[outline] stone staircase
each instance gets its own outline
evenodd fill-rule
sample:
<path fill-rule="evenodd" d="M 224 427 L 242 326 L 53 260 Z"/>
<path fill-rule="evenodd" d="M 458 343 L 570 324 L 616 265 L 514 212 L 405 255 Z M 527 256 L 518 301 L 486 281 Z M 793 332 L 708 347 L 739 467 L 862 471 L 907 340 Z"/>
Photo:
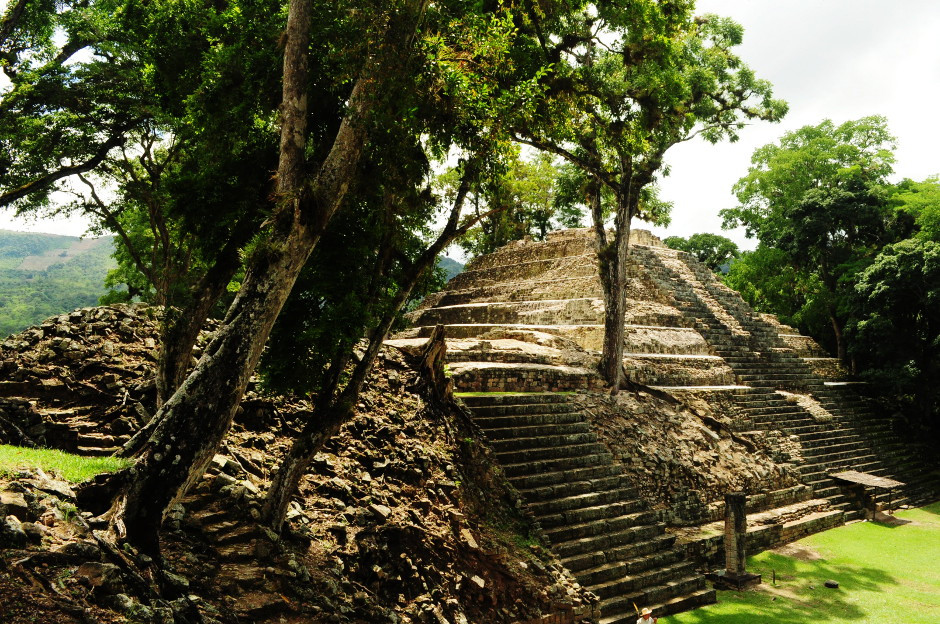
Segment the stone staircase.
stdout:
<path fill-rule="evenodd" d="M 408 317 L 413 326 L 389 342 L 403 346 L 420 346 L 437 324 L 447 324 L 448 364 L 457 391 L 478 394 L 466 398 L 513 483 L 518 487 L 566 566 L 601 598 L 604 621 L 628 621 L 636 605 L 659 604 L 658 614 L 686 609 L 711 599 L 689 562 L 693 558 L 712 561 L 703 551 L 718 552 L 712 537 L 699 545 L 676 544 L 624 477 L 622 469 L 594 434 L 592 422 L 571 408 L 561 392 L 598 392 L 605 388 L 595 372 L 603 336 L 603 299 L 590 230 L 551 233 L 545 243 L 518 242 L 475 260 L 440 293 L 430 297 Z M 812 341 L 756 312 L 690 255 L 668 249 L 648 233 L 635 230 L 628 278 L 624 368 L 632 382 L 653 387 L 689 404 L 701 399 L 731 413 L 734 433 L 741 438 L 780 438 L 777 463 L 787 464 L 803 483 L 750 493 L 749 549 L 761 550 L 837 525 L 859 513 L 828 473 L 853 468 L 908 482 L 904 502 L 918 503 L 937 496 L 921 466 L 899 441 L 888 418 L 881 418 L 847 386 L 833 385 L 839 367 Z M 717 521 L 720 501 L 709 501 L 702 523 Z"/>
<path fill-rule="evenodd" d="M 852 508 L 841 488 L 828 474 L 850 469 L 900 480 L 909 484 L 902 495 L 893 494 L 895 504 L 919 504 L 936 498 L 937 490 L 923 464 L 896 434 L 890 418 L 876 416 L 870 403 L 859 396 L 848 383 L 830 382 L 816 374 L 815 366 L 837 371 L 832 358 L 821 357 L 825 353 L 811 340 L 795 336 L 795 330 L 771 321 L 753 311 L 736 292 L 722 285 L 709 270 L 687 253 L 653 246 L 636 246 L 634 251 L 637 261 L 647 267 L 654 282 L 672 297 L 677 308 L 695 320 L 694 325 L 734 372 L 738 383 L 745 384 L 752 390 L 734 395 L 743 417 L 736 427 L 739 432 L 758 434 L 773 429 L 798 437 L 802 460 L 795 467 L 804 482 L 813 487 L 815 496 L 828 499 L 833 509 L 845 511 L 847 521 L 861 517 L 863 511 Z M 816 415 L 788 400 L 781 390 L 790 390 L 810 397 L 820 407 Z M 876 496 L 883 503 L 891 495 L 883 491 Z"/>
<path fill-rule="evenodd" d="M 552 544 L 553 551 L 583 586 L 599 596 L 603 623 L 635 621 L 634 604 L 651 606 L 659 616 L 714 602 L 715 594 L 675 542 L 676 538 L 665 533 L 665 525 L 631 485 L 605 445 L 599 443 L 591 425 L 571 403 L 566 395 L 555 393 L 469 395 L 462 397 L 491 444 L 510 482 L 519 490 Z"/>

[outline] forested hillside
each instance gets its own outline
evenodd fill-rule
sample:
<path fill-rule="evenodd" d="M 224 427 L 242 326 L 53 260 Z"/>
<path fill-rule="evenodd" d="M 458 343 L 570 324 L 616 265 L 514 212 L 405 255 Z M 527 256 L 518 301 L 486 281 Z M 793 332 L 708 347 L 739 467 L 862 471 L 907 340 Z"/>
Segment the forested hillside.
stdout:
<path fill-rule="evenodd" d="M 0 230 L 0 335 L 6 336 L 56 314 L 69 312 L 78 307 L 95 305 L 106 290 L 104 283 L 107 273 L 117 265 L 111 257 L 113 249 L 112 237 L 81 240 L 77 237 Z"/>

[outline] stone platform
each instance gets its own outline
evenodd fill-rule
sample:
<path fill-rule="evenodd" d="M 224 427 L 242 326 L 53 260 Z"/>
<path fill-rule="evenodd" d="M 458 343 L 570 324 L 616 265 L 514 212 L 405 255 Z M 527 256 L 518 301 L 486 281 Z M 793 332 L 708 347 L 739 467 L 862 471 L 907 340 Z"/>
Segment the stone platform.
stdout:
<path fill-rule="evenodd" d="M 634 603 L 655 606 L 657 615 L 689 608 L 714 599 L 695 570 L 696 562 L 716 559 L 720 540 L 707 525 L 720 517 L 721 483 L 710 490 L 675 494 L 674 501 L 694 499 L 695 503 L 671 510 L 629 483 L 636 473 L 620 467 L 632 459 L 609 434 L 607 418 L 570 402 L 565 393 L 607 393 L 595 370 L 602 342 L 604 305 L 590 229 L 552 232 L 544 242 L 519 241 L 471 262 L 447 287 L 408 316 L 412 326 L 390 343 L 414 347 L 422 342 L 437 323 L 446 325 L 448 365 L 457 391 L 482 393 L 465 398 L 495 448 L 507 474 L 521 491 L 564 564 L 602 598 L 602 622 L 629 622 Z M 707 444 L 731 445 L 744 463 L 763 467 L 752 474 L 767 473 L 767 481 L 750 481 L 748 552 L 772 547 L 859 516 L 860 511 L 829 474 L 843 470 L 857 470 L 906 482 L 900 504 L 936 500 L 937 490 L 914 450 L 897 438 L 892 420 L 880 415 L 843 379 L 844 372 L 814 341 L 754 310 L 689 254 L 668 249 L 647 232 L 633 231 L 623 365 L 630 381 L 701 419 L 696 425 L 706 446 L 694 454 L 695 468 L 707 473 L 715 451 Z M 638 427 L 656 426 L 660 414 L 618 414 Z M 664 520 L 679 519 L 692 526 L 672 535 L 665 532 Z M 655 480 L 670 480 L 670 465 L 652 463 Z M 664 449 L 675 444 L 663 438 Z"/>

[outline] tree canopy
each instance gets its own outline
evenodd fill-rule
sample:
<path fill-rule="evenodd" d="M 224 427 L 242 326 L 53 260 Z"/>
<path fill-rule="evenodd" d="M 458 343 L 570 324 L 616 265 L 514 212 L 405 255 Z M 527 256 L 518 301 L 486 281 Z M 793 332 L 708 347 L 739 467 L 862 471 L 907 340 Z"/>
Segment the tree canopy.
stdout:
<path fill-rule="evenodd" d="M 276 474 L 263 513 L 270 525 L 279 527 L 293 488 L 318 448 L 348 417 L 378 349 L 405 304 L 427 284 L 440 251 L 480 221 L 483 225 L 467 244 L 477 253 L 522 235 L 544 236 L 556 219 L 571 223 L 575 203 L 588 206 L 594 219 L 607 309 L 609 378 L 618 387 L 621 362 L 627 248 L 632 217 L 665 218 L 668 206 L 653 191 L 666 149 L 697 136 L 733 140 L 746 119 L 778 120 L 786 108 L 733 52 L 743 36 L 739 24 L 716 16 L 694 17 L 692 1 L 548 2 L 513 4 L 409 0 L 350 2 L 242 0 L 212 5 L 94 0 L 51 5 L 24 0 L 11 4 L 0 25 L 0 50 L 12 85 L 0 102 L 0 203 L 21 210 L 82 210 L 119 237 L 121 267 L 112 280 L 167 308 L 158 381 L 158 412 L 128 446 L 136 464 L 108 480 L 111 531 L 156 555 L 162 513 L 198 478 L 220 445 L 267 344 L 263 370 L 289 388 L 314 395 L 318 417 L 307 423 Z M 192 371 L 189 367 L 196 332 L 213 309 L 223 309 L 221 328 Z M 533 160 L 518 160 L 518 141 L 547 152 Z M 556 158 L 564 159 L 579 171 L 558 176 Z M 51 200 L 53 190 L 70 192 L 74 199 L 65 205 Z M 604 220 L 614 215 L 615 237 L 607 241 Z M 434 172 L 446 163 L 457 166 L 435 183 Z M 364 337 L 364 353 L 353 359 L 353 346 Z"/>
<path fill-rule="evenodd" d="M 670 248 L 690 253 L 716 273 L 727 269 L 730 262 L 739 257 L 740 253 L 737 244 L 726 237 L 710 233 L 698 233 L 692 235 L 687 239 L 676 236 L 667 237 L 662 241 Z"/>

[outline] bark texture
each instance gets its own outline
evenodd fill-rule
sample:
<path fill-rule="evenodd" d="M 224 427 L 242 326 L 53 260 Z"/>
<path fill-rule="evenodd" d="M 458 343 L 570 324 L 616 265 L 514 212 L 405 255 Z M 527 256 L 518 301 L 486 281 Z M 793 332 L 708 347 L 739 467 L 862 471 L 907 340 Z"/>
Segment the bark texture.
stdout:
<path fill-rule="evenodd" d="M 481 220 L 499 211 L 495 210 L 473 217 L 458 227 L 460 214 L 475 172 L 475 163 L 465 165 L 463 176 L 447 224 L 434 243 L 427 248 L 409 269 L 399 285 L 399 289 L 376 328 L 370 333 L 367 349 L 357 364 L 349 381 L 336 398 L 326 397 L 318 401 L 322 413 L 313 415 L 307 422 L 299 437 L 295 440 L 274 477 L 262 510 L 262 518 L 276 531 L 280 531 L 285 520 L 290 499 L 298 489 L 300 481 L 316 454 L 352 415 L 363 385 L 387 336 L 401 309 L 422 276 L 433 267 L 438 255 L 455 239 Z"/>
<path fill-rule="evenodd" d="M 388 53 L 402 54 L 405 40 L 386 41 L 386 51 L 372 58 L 351 92 L 346 114 L 328 154 L 313 181 L 306 181 L 304 158 L 306 119 L 307 54 L 309 47 L 311 1 L 291 0 L 286 37 L 282 110 L 282 148 L 278 182 L 279 200 L 267 241 L 253 254 L 245 279 L 218 332 L 191 374 L 160 410 L 153 433 L 138 454 L 138 461 L 130 470 L 128 485 L 116 496 L 110 513 L 114 531 L 150 554 L 159 554 L 159 530 L 165 511 L 202 475 L 226 434 L 276 318 L 303 267 L 329 221 L 339 207 L 354 176 L 366 138 L 364 119 L 369 112 L 375 90 L 382 88 L 382 65 Z M 413 27 L 417 14 L 403 16 Z M 395 35 L 407 34 L 407 28 L 394 28 Z"/>

